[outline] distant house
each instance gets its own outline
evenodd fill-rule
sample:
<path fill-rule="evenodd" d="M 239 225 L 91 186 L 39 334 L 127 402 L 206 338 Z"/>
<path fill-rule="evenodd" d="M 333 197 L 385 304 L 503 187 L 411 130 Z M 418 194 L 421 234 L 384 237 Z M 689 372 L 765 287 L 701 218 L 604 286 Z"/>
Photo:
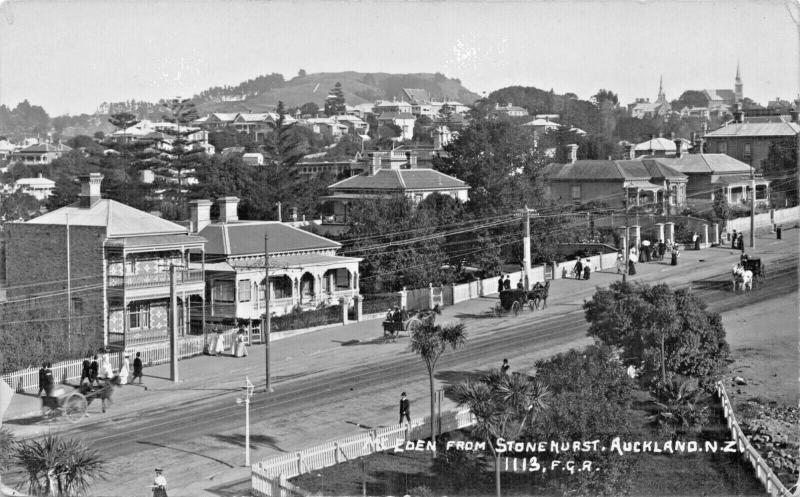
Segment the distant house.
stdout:
<path fill-rule="evenodd" d="M 628 105 L 628 110 L 631 117 L 640 119 L 660 117 L 666 117 L 672 110 L 671 105 L 667 100 L 663 88 L 663 78 L 661 78 L 657 97 L 655 101 L 651 103 L 649 98 L 637 98 L 634 103 Z"/>
<path fill-rule="evenodd" d="M 379 115 L 383 113 L 403 113 L 412 114 L 412 104 L 404 101 L 394 99 L 396 100 L 378 100 L 374 106 L 374 112 Z"/>
<path fill-rule="evenodd" d="M 206 272 L 209 298 L 207 317 L 208 321 L 233 323 L 247 321 L 259 326 L 266 310 L 265 297 L 265 236 L 268 236 L 270 314 L 278 316 L 291 312 L 294 308 L 315 309 L 322 305 L 338 305 L 341 298 L 350 303 L 359 293 L 359 279 L 358 264 L 362 259 L 335 255 L 342 244 L 277 221 L 239 221 L 237 213 L 238 197 L 222 197 L 217 200 L 220 215 L 216 222 L 210 219 L 211 202 L 207 200 L 195 200 L 190 203 L 192 225 L 199 236 L 207 240 L 205 247 L 205 263 L 193 262 L 194 267 L 204 266 Z"/>
<path fill-rule="evenodd" d="M 117 130 L 110 135 L 117 143 L 141 143 L 150 144 L 154 149 L 169 153 L 173 148 L 173 144 L 178 136 L 190 143 L 192 148 L 200 150 L 210 154 L 214 154 L 214 146 L 208 143 L 208 132 L 200 127 L 185 126 L 169 122 L 155 122 L 148 120 L 143 120 L 129 128 Z"/>
<path fill-rule="evenodd" d="M 345 222 L 348 216 L 349 206 L 364 199 L 387 198 L 397 195 L 403 195 L 417 203 L 433 193 L 447 195 L 462 202 L 468 201 L 469 186 L 461 180 L 432 169 L 422 168 L 402 168 L 398 166 L 381 167 L 381 156 L 375 156 L 367 171 L 328 186 L 331 195 L 319 198 L 326 204 L 329 222 Z"/>
<path fill-rule="evenodd" d="M 33 144 L 11 153 L 11 161 L 21 161 L 27 164 L 49 164 L 73 149 L 60 143 L 57 144 L 43 143 L 41 144 Z"/>
<path fill-rule="evenodd" d="M 570 151 L 570 162 L 563 164 L 555 163 L 547 165 L 545 173 L 547 179 L 546 194 L 551 199 L 564 203 L 585 203 L 594 201 L 617 207 L 628 207 L 644 205 L 652 205 L 663 210 L 668 206 L 683 206 L 686 202 L 686 187 L 688 179 L 686 175 L 653 159 L 599 160 L 577 160 L 577 146 L 571 146 Z"/>
<path fill-rule="evenodd" d="M 491 111 L 491 114 L 497 117 L 503 116 L 508 117 L 523 117 L 529 115 L 528 111 L 524 108 L 514 105 L 510 103 L 503 105 L 497 102 L 494 107 Z"/>
<path fill-rule="evenodd" d="M 770 146 L 774 143 L 781 142 L 787 142 L 800 149 L 800 126 L 796 110 L 788 117 L 779 117 L 765 120 L 761 122 L 748 122 L 743 112 L 735 113 L 735 121 L 708 133 L 703 137 L 706 142 L 706 151 L 710 153 L 719 153 L 726 154 L 754 167 L 759 171 L 762 167 L 763 161 L 767 158 Z"/>
<path fill-rule="evenodd" d="M 13 152 L 18 148 L 7 140 L 0 140 L 0 161 L 6 160 L 10 158 Z"/>
<path fill-rule="evenodd" d="M 636 157 L 644 156 L 651 157 L 673 157 L 677 155 L 678 143 L 681 149 L 681 153 L 687 153 L 691 147 L 691 142 L 681 139 L 676 140 L 659 137 L 654 137 L 649 140 L 636 144 L 634 149 Z"/>
<path fill-rule="evenodd" d="M 382 112 L 377 119 L 378 125 L 394 124 L 400 128 L 401 134 L 398 138 L 402 141 L 411 140 L 413 137 L 414 126 L 416 119 L 414 115 L 410 113 L 386 112 Z"/>
<path fill-rule="evenodd" d="M 18 191 L 32 196 L 42 202 L 52 195 L 52 193 L 55 188 L 55 181 L 43 177 L 41 173 L 35 178 L 21 178 L 15 181 L 14 187 L 14 191 Z"/>
<path fill-rule="evenodd" d="M 313 132 L 326 137 L 334 142 L 338 142 L 342 136 L 349 133 L 351 128 L 344 122 L 340 122 L 341 116 L 331 116 L 333 117 L 315 118 L 311 118 L 299 121 L 300 126 L 308 127 Z M 350 122 L 352 126 L 352 121 L 348 121 Z"/>
<path fill-rule="evenodd" d="M 263 154 L 259 153 L 246 153 L 242 155 L 242 160 L 244 164 L 252 166 L 264 166 L 265 160 Z"/>

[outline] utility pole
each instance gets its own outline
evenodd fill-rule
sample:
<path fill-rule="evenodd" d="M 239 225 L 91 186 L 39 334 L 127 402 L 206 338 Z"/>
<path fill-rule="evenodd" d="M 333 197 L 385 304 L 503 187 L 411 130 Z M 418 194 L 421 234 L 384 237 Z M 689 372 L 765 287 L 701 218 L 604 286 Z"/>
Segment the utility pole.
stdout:
<path fill-rule="evenodd" d="M 754 221 L 755 211 L 755 207 L 756 191 L 754 169 L 751 168 L 751 201 L 750 224 L 750 247 L 751 249 L 755 248 L 755 225 Z"/>
<path fill-rule="evenodd" d="M 68 352 L 71 352 L 71 321 L 72 309 L 71 286 L 71 248 L 70 235 L 69 212 L 66 213 L 66 262 L 67 284 L 67 344 Z"/>
<path fill-rule="evenodd" d="M 276 201 L 277 211 L 277 218 L 278 222 L 282 222 L 282 204 L 279 200 L 277 203 Z"/>
<path fill-rule="evenodd" d="M 263 321 L 264 331 L 264 339 L 266 346 L 265 362 L 266 376 L 266 391 L 269 392 L 273 391 L 271 386 L 270 357 L 270 341 L 271 325 L 270 302 L 269 262 L 268 241 L 268 235 L 265 231 L 264 240 L 265 277 L 264 293 L 265 307 L 265 313 Z"/>
<path fill-rule="evenodd" d="M 530 216 L 531 210 L 525 205 L 525 219 L 523 245 L 524 284 L 526 291 L 530 290 L 531 268 L 530 223 Z"/>
<path fill-rule="evenodd" d="M 178 362 L 178 342 L 177 338 L 178 322 L 177 297 L 177 268 L 173 263 L 170 266 L 170 380 L 174 382 L 179 382 Z"/>

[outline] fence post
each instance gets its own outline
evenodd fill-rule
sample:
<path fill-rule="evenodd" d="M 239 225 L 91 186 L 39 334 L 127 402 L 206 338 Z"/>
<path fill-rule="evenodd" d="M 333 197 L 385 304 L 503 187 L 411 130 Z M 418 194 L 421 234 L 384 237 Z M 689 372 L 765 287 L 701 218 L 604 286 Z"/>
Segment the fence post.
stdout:
<path fill-rule="evenodd" d="M 354 296 L 355 302 L 355 319 L 358 323 L 358 321 L 362 321 L 363 317 L 363 302 L 364 298 L 361 294 Z"/>
<path fill-rule="evenodd" d="M 349 299 L 346 297 L 340 297 L 339 302 L 341 311 L 340 315 L 341 317 L 341 321 L 343 325 L 347 325 L 349 321 L 348 316 Z"/>
<path fill-rule="evenodd" d="M 334 442 L 334 450 L 335 448 L 334 457 L 335 455 L 334 460 L 337 465 L 338 464 L 340 463 L 339 458 L 339 446 L 338 442 Z"/>
<path fill-rule="evenodd" d="M 720 245 L 719 230 L 719 223 L 714 223 L 714 239 L 713 244 Z"/>
<path fill-rule="evenodd" d="M 432 283 L 429 283 L 428 304 L 428 309 L 432 309 L 434 306 L 433 287 Z"/>
<path fill-rule="evenodd" d="M 301 450 L 296 452 L 297 460 L 297 470 L 298 474 L 303 474 L 302 467 L 302 454 Z"/>
<path fill-rule="evenodd" d="M 703 244 L 705 247 L 709 246 L 709 226 L 707 223 L 703 224 Z"/>
<path fill-rule="evenodd" d="M 398 293 L 400 297 L 400 308 L 402 309 L 407 308 L 407 290 L 405 286 L 404 286 L 402 290 L 398 292 Z"/>

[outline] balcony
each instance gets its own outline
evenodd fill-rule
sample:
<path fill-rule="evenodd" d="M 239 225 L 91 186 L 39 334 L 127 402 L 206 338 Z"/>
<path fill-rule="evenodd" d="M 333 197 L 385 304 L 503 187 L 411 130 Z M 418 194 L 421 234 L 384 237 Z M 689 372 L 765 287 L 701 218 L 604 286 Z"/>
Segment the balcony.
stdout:
<path fill-rule="evenodd" d="M 170 291 L 170 272 L 160 272 L 123 276 L 108 276 L 107 283 L 109 294 L 112 298 L 124 290 L 127 300 L 146 298 L 158 298 L 169 297 Z M 176 283 L 179 292 L 188 293 L 203 294 L 205 284 L 203 270 L 181 270 L 176 272 Z"/>

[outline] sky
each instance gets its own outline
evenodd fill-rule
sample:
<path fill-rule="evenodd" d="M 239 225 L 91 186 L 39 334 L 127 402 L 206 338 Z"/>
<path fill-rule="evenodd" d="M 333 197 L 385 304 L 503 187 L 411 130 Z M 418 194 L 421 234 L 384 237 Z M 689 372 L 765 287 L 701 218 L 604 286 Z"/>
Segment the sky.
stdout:
<path fill-rule="evenodd" d="M 602 87 L 617 92 L 623 105 L 639 97 L 655 98 L 662 75 L 667 99 L 676 99 L 686 89 L 733 88 L 736 65 L 740 64 L 745 96 L 763 104 L 776 97 L 793 100 L 800 94 L 800 0 L 746 0 L 470 1 L 316 0 L 300 1 L 172 0 L 0 0 L 0 104 L 14 106 L 23 99 L 45 108 L 49 115 L 91 113 L 104 101 L 143 100 L 191 96 L 211 86 L 235 84 L 262 74 L 277 72 L 290 80 L 302 68 L 309 73 L 351 70 L 388 73 L 437 72 L 460 79 L 465 87 L 481 95 L 510 85 L 533 86 L 558 93 L 572 92 L 587 100 Z"/>

